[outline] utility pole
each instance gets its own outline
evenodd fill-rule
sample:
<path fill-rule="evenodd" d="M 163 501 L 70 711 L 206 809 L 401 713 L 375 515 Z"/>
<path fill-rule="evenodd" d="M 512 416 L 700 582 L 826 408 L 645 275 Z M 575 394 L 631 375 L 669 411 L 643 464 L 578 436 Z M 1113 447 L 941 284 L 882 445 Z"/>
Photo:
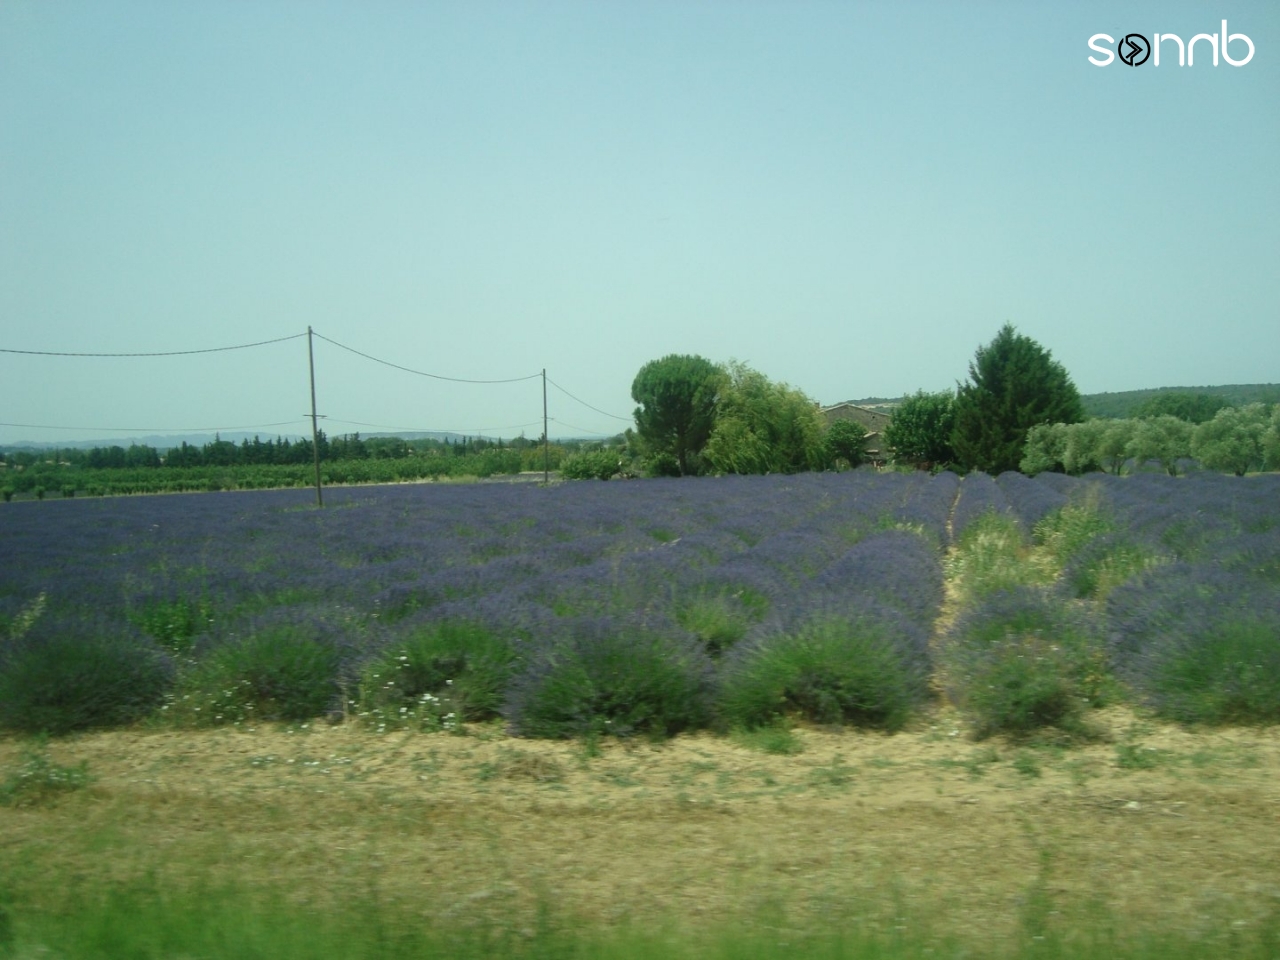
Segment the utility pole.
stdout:
<path fill-rule="evenodd" d="M 321 480 L 319 461 L 318 435 L 313 347 L 313 333 L 310 324 L 307 330 L 310 379 L 311 410 L 313 449 L 313 454 L 317 507 L 323 507 Z"/>
<path fill-rule="evenodd" d="M 546 372 L 544 367 L 542 370 L 542 384 L 544 415 L 544 485 L 549 483 L 549 436 L 548 432 Z"/>

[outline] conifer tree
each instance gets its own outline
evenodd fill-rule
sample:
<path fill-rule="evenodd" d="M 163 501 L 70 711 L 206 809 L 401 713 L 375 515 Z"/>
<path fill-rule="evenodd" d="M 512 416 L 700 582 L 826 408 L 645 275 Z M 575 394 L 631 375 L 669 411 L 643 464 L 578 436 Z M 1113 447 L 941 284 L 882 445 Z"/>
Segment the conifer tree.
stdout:
<path fill-rule="evenodd" d="M 1012 325 L 1006 324 L 989 344 L 979 348 L 969 367 L 970 381 L 959 386 L 955 403 L 952 442 L 958 464 L 968 469 L 979 469 L 991 474 L 1018 469 L 1030 428 L 1043 424 L 1081 422 L 1085 416 L 1079 393 L 1065 369 L 1038 342 L 1017 333 Z"/>

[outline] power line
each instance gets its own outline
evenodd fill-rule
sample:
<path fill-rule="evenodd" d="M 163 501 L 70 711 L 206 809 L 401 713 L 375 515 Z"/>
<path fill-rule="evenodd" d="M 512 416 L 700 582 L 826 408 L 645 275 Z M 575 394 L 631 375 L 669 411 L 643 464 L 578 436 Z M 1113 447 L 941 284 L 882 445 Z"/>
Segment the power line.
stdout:
<path fill-rule="evenodd" d="M 486 380 L 457 378 L 433 374 L 413 369 L 389 362 L 354 349 L 322 335 L 314 332 L 314 336 L 342 349 L 380 364 L 417 375 L 444 381 L 480 384 L 495 384 L 520 382 L 538 378 L 543 374 L 537 373 L 529 376 L 514 378 Z"/>
<path fill-rule="evenodd" d="M 273 423 L 242 426 L 188 427 L 101 427 L 44 425 L 0 422 L 0 426 L 38 429 L 113 432 L 168 433 L 190 433 L 261 429 L 296 424 L 298 420 L 292 420 Z"/>
<path fill-rule="evenodd" d="M 430 428 L 416 427 L 412 428 L 398 427 L 387 425 L 338 419 L 330 417 L 328 422 L 350 425 L 370 427 L 404 433 L 454 433 L 462 435 L 477 434 L 502 430 L 512 430 L 540 426 L 541 421 L 513 425 L 460 429 Z"/>
<path fill-rule="evenodd" d="M 614 419 L 630 423 L 633 419 L 629 417 L 622 417 L 609 413 L 591 405 L 570 393 L 554 381 L 548 378 L 548 382 L 550 383 L 567 396 L 584 406 L 596 412 Z"/>
<path fill-rule="evenodd" d="M 245 344 L 194 350 L 158 352 L 106 353 L 42 351 L 0 348 L 0 352 L 13 354 L 70 357 L 113 358 L 146 357 L 162 357 L 213 353 L 244 349 L 288 341 L 305 337 L 305 332 L 285 337 Z"/>
<path fill-rule="evenodd" d="M 592 437 L 599 437 L 606 438 L 613 435 L 593 432 L 588 429 L 569 423 L 558 418 L 548 418 L 556 423 L 575 430 L 581 431 L 584 435 Z"/>

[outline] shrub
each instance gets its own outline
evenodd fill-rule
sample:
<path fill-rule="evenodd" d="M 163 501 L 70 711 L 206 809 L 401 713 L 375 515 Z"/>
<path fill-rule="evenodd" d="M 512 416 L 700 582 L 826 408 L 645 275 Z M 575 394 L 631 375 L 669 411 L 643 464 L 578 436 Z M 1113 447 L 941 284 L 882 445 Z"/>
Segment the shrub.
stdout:
<path fill-rule="evenodd" d="M 707 653 L 713 657 L 718 657 L 743 638 L 751 626 L 762 618 L 770 603 L 763 594 L 746 587 L 731 592 L 728 588 L 719 591 L 705 587 L 677 603 L 675 614 L 677 622 L 701 641 Z"/>
<path fill-rule="evenodd" d="M 693 639 L 659 631 L 643 624 L 602 618 L 568 624 L 562 634 L 539 644 L 514 682 L 504 712 L 518 736 L 558 738 L 611 734 L 622 737 L 641 734 L 660 738 L 706 725 L 710 717 L 711 663 Z"/>
<path fill-rule="evenodd" d="M 1161 715 L 1186 723 L 1280 722 L 1280 597 L 1272 584 L 1248 569 L 1225 569 L 1218 563 L 1176 563 L 1155 569 L 1116 590 L 1106 603 L 1112 631 L 1111 651 L 1120 675 Z"/>
<path fill-rule="evenodd" d="M 46 616 L 34 623 L 23 637 L 6 640 L 0 647 L 0 727 L 26 732 L 59 735 L 83 729 L 121 725 L 138 720 L 160 704 L 172 680 L 172 662 L 151 643 L 123 625 Z"/>
<path fill-rule="evenodd" d="M 1185 723 L 1280 723 L 1280 621 L 1236 615 L 1222 619 L 1211 632 L 1192 637 L 1158 652 L 1148 689 L 1151 701 L 1160 715 Z"/>
<path fill-rule="evenodd" d="M 1063 583 L 1071 596 L 1104 600 L 1110 592 L 1134 576 L 1164 560 L 1158 553 L 1131 539 L 1117 534 L 1104 534 L 1089 542 L 1073 556 L 1063 572 Z"/>
<path fill-rule="evenodd" d="M 305 720 L 321 715 L 329 708 L 337 695 L 340 652 L 336 644 L 304 627 L 286 624 L 266 627 L 214 648 L 183 677 L 169 711 L 177 722 L 198 725 L 237 723 L 249 720 Z"/>
<path fill-rule="evenodd" d="M 744 652 L 726 667 L 718 699 L 719 715 L 725 726 L 753 729 L 769 726 L 792 714 L 815 722 L 831 724 L 849 724 L 893 730 L 900 728 L 927 692 L 927 667 L 905 653 L 886 623 L 822 616 L 792 632 L 771 638 Z"/>
<path fill-rule="evenodd" d="M 977 720 L 979 737 L 997 733 L 1023 734 L 1051 725 L 1069 731 L 1079 728 L 1085 707 L 1105 704 L 1110 686 L 1103 643 L 1098 629 L 1088 614 L 1041 588 L 1023 586 L 995 593 L 961 616 L 953 626 L 946 640 L 946 684 L 953 701 Z"/>
<path fill-rule="evenodd" d="M 563 458 L 560 464 L 560 473 L 564 478 L 579 480 L 591 479 L 608 480 L 619 473 L 623 468 L 622 459 L 616 450 L 599 450 L 572 454 Z"/>
<path fill-rule="evenodd" d="M 413 724 L 431 729 L 452 728 L 459 722 L 487 720 L 498 715 L 505 689 L 513 673 L 516 653 L 513 645 L 482 626 L 463 622 L 445 622 L 419 627 L 403 640 L 388 647 L 360 669 L 357 714 L 381 726 Z"/>

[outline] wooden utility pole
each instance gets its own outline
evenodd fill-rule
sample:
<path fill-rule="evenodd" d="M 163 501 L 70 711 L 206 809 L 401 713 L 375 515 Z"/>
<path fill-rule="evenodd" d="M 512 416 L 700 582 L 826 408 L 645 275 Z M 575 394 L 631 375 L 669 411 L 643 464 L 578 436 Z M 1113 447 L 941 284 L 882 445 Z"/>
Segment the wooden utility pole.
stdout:
<path fill-rule="evenodd" d="M 318 433 L 314 368 L 313 343 L 313 334 L 310 324 L 307 331 L 310 378 L 311 413 L 313 440 L 313 456 L 317 507 L 323 507 L 320 467 L 319 462 Z"/>
<path fill-rule="evenodd" d="M 549 484 L 549 437 L 548 430 L 546 372 L 544 367 L 542 373 L 542 378 L 544 417 L 544 484 Z"/>

